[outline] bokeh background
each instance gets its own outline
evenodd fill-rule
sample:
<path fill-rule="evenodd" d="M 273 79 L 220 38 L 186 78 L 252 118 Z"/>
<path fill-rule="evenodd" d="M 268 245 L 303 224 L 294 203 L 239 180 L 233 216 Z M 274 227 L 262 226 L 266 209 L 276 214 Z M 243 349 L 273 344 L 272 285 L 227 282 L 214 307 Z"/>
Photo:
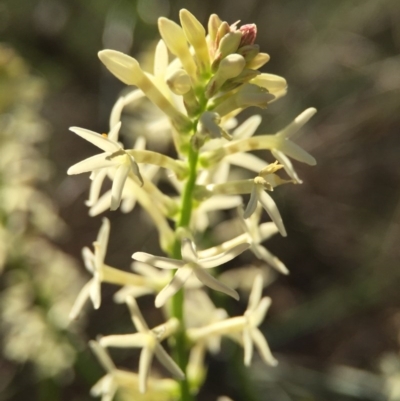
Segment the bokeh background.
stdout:
<path fill-rule="evenodd" d="M 289 266 L 290 276 L 276 278 L 264 292 L 273 299 L 272 309 L 262 328 L 280 365 L 270 370 L 256 361 L 247 373 L 241 366 L 242 351 L 228 341 L 217 358 L 210 358 L 208 380 L 198 399 L 211 400 L 224 393 L 236 401 L 247 400 L 300 401 L 400 400 L 400 263 L 400 2 L 396 0 L 246 0 L 181 1 L 168 0 L 0 0 L 1 72 L 0 97 L 2 161 L 8 156 L 20 175 L 35 169 L 35 163 L 46 163 L 45 173 L 21 181 L 40 191 L 55 217 L 43 225 L 37 221 L 50 212 L 29 207 L 37 204 L 36 198 L 27 198 L 23 228 L 7 198 L 16 175 L 5 167 L 0 175 L 1 215 L 3 227 L 0 234 L 3 269 L 0 278 L 1 325 L 0 400 L 90 400 L 88 389 L 103 373 L 86 347 L 87 340 L 103 334 L 131 331 L 128 313 L 111 301 L 115 288 L 103 285 L 103 304 L 99 312 L 89 311 L 73 328 L 65 322 L 65 308 L 54 309 L 54 304 L 74 297 L 87 276 L 80 259 L 80 249 L 93 242 L 102 218 L 89 219 L 84 201 L 87 197 L 88 176 L 66 176 L 67 167 L 92 154 L 94 148 L 67 130 L 72 125 L 107 133 L 109 111 L 123 86 L 100 65 L 96 52 L 109 47 L 146 60 L 145 50 L 159 38 L 155 21 L 162 15 L 177 21 L 179 8 L 188 8 L 204 24 L 212 12 L 229 22 L 256 23 L 258 28 L 257 42 L 272 60 L 261 70 L 286 77 L 289 85 L 288 94 L 262 113 L 264 120 L 258 132 L 274 133 L 307 107 L 316 107 L 319 112 L 306 126 L 296 141 L 318 159 L 316 168 L 295 164 L 304 184 L 278 189 L 276 198 L 289 234 L 287 238 L 274 237 L 266 246 Z M 157 235 L 148 220 L 137 208 L 131 215 L 105 213 L 113 221 L 108 256 L 109 264 L 128 270 L 133 251 L 157 248 Z M 140 300 L 150 322 L 158 322 L 150 297 Z M 118 363 L 135 371 L 136 362 L 130 355 L 117 354 Z M 25 121 L 10 137 L 4 133 L 11 115 L 14 121 Z M 41 271 L 46 245 L 60 256 L 48 255 L 49 271 Z M 48 352 L 50 342 L 64 346 L 65 355 Z M 19 141 L 19 152 L 7 149 L 5 139 Z M 68 362 L 53 370 L 50 363 L 58 358 Z M 37 153 L 35 157 L 22 155 L 30 145 Z M 246 305 L 232 305 L 231 313 L 240 313 Z M 9 239 L 6 231 L 16 227 L 18 232 Z M 37 222 L 25 222 L 35 215 Z M 10 69 L 10 60 L 18 61 Z M 21 158 L 32 162 L 20 164 Z M 65 286 L 57 290 L 60 280 Z M 46 338 L 44 327 L 51 332 Z"/>

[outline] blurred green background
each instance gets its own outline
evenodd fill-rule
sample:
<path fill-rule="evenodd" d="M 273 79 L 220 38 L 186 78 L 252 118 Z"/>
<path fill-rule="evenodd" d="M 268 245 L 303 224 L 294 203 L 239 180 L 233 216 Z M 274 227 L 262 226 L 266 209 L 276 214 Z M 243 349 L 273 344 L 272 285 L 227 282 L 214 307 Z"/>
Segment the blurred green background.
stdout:
<path fill-rule="evenodd" d="M 97 57 L 98 50 L 112 48 L 138 57 L 159 38 L 156 22 L 160 15 L 177 21 L 179 8 L 187 8 L 205 25 L 210 14 L 215 13 L 228 22 L 256 23 L 258 27 L 257 43 L 272 59 L 261 71 L 285 76 L 289 85 L 288 95 L 260 113 L 265 117 L 258 132 L 274 133 L 307 107 L 317 107 L 318 113 L 304 129 L 297 142 L 317 158 L 318 164 L 313 168 L 296 163 L 296 168 L 304 182 L 302 186 L 288 186 L 277 191 L 277 201 L 288 231 L 288 238 L 275 237 L 266 246 L 287 265 L 291 273 L 288 277 L 279 277 L 264 292 L 273 299 L 272 310 L 262 328 L 280 365 L 270 370 L 255 362 L 249 375 L 229 362 L 242 357 L 242 352 L 229 343 L 224 345 L 224 353 L 210 361 L 208 381 L 198 400 L 213 400 L 220 394 L 230 395 L 235 400 L 307 401 L 400 400 L 400 265 L 400 0 L 246 0 L 181 1 L 155 0 L 0 0 L 0 40 L 15 49 L 30 67 L 30 73 L 43 81 L 47 90 L 39 113 L 49 124 L 51 135 L 42 152 L 51 162 L 53 175 L 41 187 L 57 204 L 60 215 L 69 228 L 56 245 L 80 261 L 80 250 L 94 240 L 102 218 L 90 219 L 83 201 L 87 198 L 88 176 L 66 176 L 68 166 L 94 153 L 92 147 L 68 131 L 69 126 L 80 126 L 99 132 L 107 132 L 109 112 L 123 86 L 102 67 Z M 63 378 L 44 378 L 36 374 L 30 363 L 18 364 L 6 358 L 0 360 L 0 400 L 88 400 L 90 387 L 101 374 L 101 369 L 85 347 L 86 341 L 99 335 L 131 330 L 126 310 L 112 303 L 113 288 L 103 286 L 104 302 L 99 312 L 90 311 L 85 321 L 70 340 L 79 353 L 73 372 Z M 113 223 L 108 258 L 110 264 L 128 270 L 133 251 L 154 246 L 158 235 L 136 208 L 133 214 L 107 213 Z M 121 364 L 134 370 L 136 365 L 129 356 L 119 355 Z M 145 298 L 140 306 L 151 309 L 152 300 Z M 0 277 L 1 290 L 6 289 L 6 282 Z"/>

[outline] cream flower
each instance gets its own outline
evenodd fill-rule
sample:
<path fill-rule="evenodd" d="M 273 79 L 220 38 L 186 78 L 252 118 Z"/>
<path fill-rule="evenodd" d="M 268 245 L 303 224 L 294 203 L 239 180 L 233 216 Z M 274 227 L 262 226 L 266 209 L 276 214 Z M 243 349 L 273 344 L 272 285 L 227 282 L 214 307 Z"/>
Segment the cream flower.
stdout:
<path fill-rule="evenodd" d="M 195 245 L 189 238 L 183 238 L 181 248 L 182 260 L 178 260 L 164 257 L 159 257 L 149 254 L 141 252 L 134 253 L 132 257 L 137 260 L 143 262 L 148 263 L 159 268 L 166 269 L 178 269 L 171 281 L 157 296 L 155 302 L 156 307 L 161 307 L 166 301 L 180 290 L 193 272 L 199 280 L 205 285 L 215 290 L 220 291 L 236 299 L 239 299 L 237 292 L 221 283 L 208 273 L 205 269 L 216 267 L 221 265 L 231 260 L 246 250 L 250 244 L 241 244 L 213 257 L 203 259 L 198 257 Z"/>
<path fill-rule="evenodd" d="M 220 321 L 198 329 L 189 329 L 187 332 L 189 338 L 195 342 L 202 341 L 210 336 L 221 335 L 229 336 L 236 340 L 238 339 L 237 334 L 241 333 L 241 338 L 240 340 L 244 347 L 244 362 L 246 366 L 250 365 L 253 353 L 253 347 L 256 346 L 264 362 L 273 366 L 277 366 L 277 361 L 272 355 L 268 345 L 264 337 L 258 327 L 262 322 L 271 303 L 271 299 L 267 297 L 261 299 L 263 286 L 262 276 L 258 275 L 254 281 L 252 290 L 249 299 L 248 306 L 243 316 L 235 317 Z"/>
<path fill-rule="evenodd" d="M 110 132 L 110 138 L 85 129 L 76 127 L 69 128 L 70 130 L 90 142 L 104 151 L 104 153 L 86 159 L 70 167 L 67 173 L 70 175 L 93 171 L 95 175 L 92 179 L 95 179 L 106 174 L 109 168 L 116 168 L 112 188 L 111 210 L 116 210 L 121 202 L 121 197 L 123 188 L 128 175 L 138 182 L 142 185 L 143 181 L 137 164 L 132 155 L 128 154 L 124 149 L 121 144 L 111 138 L 117 137 L 121 125 L 120 121 Z M 105 168 L 104 172 L 100 171 Z"/>
<path fill-rule="evenodd" d="M 94 276 L 82 289 L 78 295 L 76 300 L 69 315 L 70 319 L 75 319 L 79 314 L 86 301 L 90 298 L 95 309 L 99 309 L 101 302 L 101 282 L 107 282 L 120 285 L 124 285 L 128 284 L 135 285 L 141 285 L 145 282 L 142 277 L 110 267 L 104 264 L 108 242 L 110 227 L 110 223 L 108 219 L 104 218 L 96 240 L 93 244 L 94 248 L 94 253 L 87 247 L 83 248 L 82 253 L 86 269 Z"/>
<path fill-rule="evenodd" d="M 126 301 L 131 313 L 132 321 L 138 332 L 134 334 L 117 335 L 113 335 L 102 337 L 99 341 L 100 345 L 104 347 L 113 347 L 126 348 L 137 347 L 142 348 L 139 364 L 139 389 L 141 393 L 146 392 L 147 384 L 151 363 L 154 355 L 164 367 L 170 371 L 177 379 L 182 380 L 185 375 L 179 367 L 167 353 L 160 344 L 164 339 L 175 333 L 179 326 L 179 322 L 176 318 L 172 318 L 164 324 L 158 326 L 150 330 L 147 325 L 133 297 L 128 297 Z"/>
<path fill-rule="evenodd" d="M 127 393 L 134 399 L 138 401 L 145 401 L 150 397 L 154 397 L 152 399 L 160 401 L 165 400 L 169 400 L 178 392 L 178 383 L 170 379 L 162 379 L 148 378 L 148 390 L 145 397 L 138 390 L 139 376 L 133 372 L 117 369 L 107 352 L 97 341 L 90 341 L 89 344 L 93 352 L 106 372 L 106 374 L 92 387 L 90 392 L 93 397 L 101 396 L 103 401 L 111 401 L 119 390 L 122 394 Z"/>

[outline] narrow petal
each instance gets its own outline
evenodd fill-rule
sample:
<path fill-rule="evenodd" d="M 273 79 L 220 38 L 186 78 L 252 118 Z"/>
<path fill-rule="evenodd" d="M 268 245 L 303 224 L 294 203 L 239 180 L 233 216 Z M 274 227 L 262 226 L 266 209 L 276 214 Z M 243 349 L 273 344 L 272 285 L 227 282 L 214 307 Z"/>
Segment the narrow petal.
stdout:
<path fill-rule="evenodd" d="M 102 225 L 99 231 L 96 241 L 98 243 L 101 250 L 101 263 L 102 265 L 105 258 L 105 257 L 109 239 L 110 227 L 110 223 L 109 219 L 104 217 L 102 220 Z"/>
<path fill-rule="evenodd" d="M 244 362 L 245 366 L 250 366 L 253 354 L 253 344 L 249 329 L 245 328 L 243 331 L 243 337 L 244 357 Z"/>
<path fill-rule="evenodd" d="M 242 253 L 250 247 L 250 244 L 246 243 L 242 243 L 225 251 L 218 255 L 212 257 L 199 260 L 198 264 L 203 268 L 211 268 L 223 265 L 225 263 L 226 263 Z"/>
<path fill-rule="evenodd" d="M 268 264 L 279 272 L 286 275 L 289 274 L 289 270 L 287 268 L 277 257 L 272 254 L 264 247 L 260 245 L 254 245 L 252 248 L 253 252 L 254 250 L 257 252 L 254 252 L 257 258 L 263 260 L 268 263 Z"/>
<path fill-rule="evenodd" d="M 110 189 L 109 191 L 105 192 L 89 210 L 89 216 L 93 217 L 98 215 L 104 212 L 110 208 L 111 204 L 111 198 L 112 194 Z"/>
<path fill-rule="evenodd" d="M 250 315 L 251 323 L 254 327 L 256 327 L 260 325 L 264 319 L 267 312 L 271 304 L 271 298 L 267 297 L 264 297 L 257 306 L 254 310 L 252 314 Z"/>
<path fill-rule="evenodd" d="M 268 195 L 266 191 L 260 190 L 259 200 L 263 207 L 266 211 L 270 217 L 272 221 L 276 224 L 282 236 L 287 236 L 287 235 L 281 216 L 277 207 L 270 195 Z"/>
<path fill-rule="evenodd" d="M 121 201 L 122 191 L 130 170 L 130 166 L 124 163 L 119 166 L 114 177 L 112 188 L 111 205 L 111 210 L 116 210 L 119 206 Z"/>
<path fill-rule="evenodd" d="M 110 372 L 111 372 L 117 369 L 116 368 L 111 358 L 108 353 L 97 341 L 91 340 L 90 342 L 89 340 L 89 345 L 96 356 L 100 364 L 101 364 L 105 371 Z"/>
<path fill-rule="evenodd" d="M 127 298 L 129 297 L 138 298 L 145 295 L 152 294 L 153 290 L 149 288 L 132 286 L 124 286 L 113 295 L 113 299 L 115 303 L 122 304 L 120 303 L 125 303 Z"/>
<path fill-rule="evenodd" d="M 127 297 L 126 302 L 130 311 L 131 315 L 131 317 L 136 328 L 139 332 L 148 332 L 149 330 L 148 326 L 137 304 L 136 300 L 132 297 Z"/>
<path fill-rule="evenodd" d="M 261 242 L 269 238 L 273 235 L 275 235 L 278 231 L 277 227 L 276 226 L 273 222 L 265 222 L 267 223 L 262 223 L 259 227 L 260 236 L 261 238 Z"/>
<path fill-rule="evenodd" d="M 145 393 L 147 388 L 147 379 L 149 375 L 150 366 L 153 358 L 153 351 L 154 350 L 149 347 L 144 347 L 140 355 L 139 366 L 139 390 L 141 393 Z"/>
<path fill-rule="evenodd" d="M 183 238 L 181 244 L 181 249 L 182 259 L 187 263 L 196 263 L 198 258 L 197 257 L 197 253 L 195 248 L 195 244 L 188 238 Z"/>
<path fill-rule="evenodd" d="M 284 140 L 280 145 L 278 150 L 290 157 L 300 162 L 302 162 L 312 166 L 316 165 L 316 159 L 311 155 L 299 146 L 291 141 L 289 140 Z"/>
<path fill-rule="evenodd" d="M 294 121 L 277 134 L 277 136 L 284 138 L 289 138 L 295 134 L 302 126 L 306 124 L 309 120 L 317 111 L 315 108 L 308 108 L 295 118 Z"/>
<path fill-rule="evenodd" d="M 231 196 L 219 195 L 215 195 L 203 202 L 200 207 L 203 212 L 207 212 L 217 210 L 222 210 L 234 208 L 238 206 L 243 202 L 241 196 Z"/>
<path fill-rule="evenodd" d="M 261 299 L 263 287 L 263 279 L 261 274 L 258 274 L 255 278 L 253 284 L 251 292 L 249 298 L 247 311 L 254 311 L 259 303 Z"/>
<path fill-rule="evenodd" d="M 95 257 L 93 253 L 88 247 L 84 247 L 82 250 L 82 256 L 86 269 L 92 274 L 94 274 L 95 270 L 95 266 L 94 265 L 95 261 Z"/>
<path fill-rule="evenodd" d="M 129 155 L 130 167 L 134 175 L 137 179 L 138 180 L 140 185 L 142 186 L 143 184 L 143 179 L 140 172 L 138 165 L 135 160 L 131 155 Z"/>
<path fill-rule="evenodd" d="M 147 253 L 141 252 L 137 252 L 132 255 L 132 258 L 138 261 L 146 263 L 162 269 L 177 269 L 183 266 L 186 263 L 183 261 L 169 258 L 165 257 L 160 257 L 152 255 Z"/>
<path fill-rule="evenodd" d="M 248 153 L 237 153 L 239 154 L 232 155 L 225 158 L 225 161 L 229 161 L 230 164 L 238 166 L 249 170 L 258 173 L 265 168 L 269 163 L 252 154 Z"/>
<path fill-rule="evenodd" d="M 178 269 L 171 281 L 167 286 L 163 288 L 157 296 L 155 300 L 155 306 L 158 308 L 164 305 L 168 299 L 177 293 L 183 286 L 189 277 L 192 273 L 192 269 L 188 267 L 183 267 Z"/>
<path fill-rule="evenodd" d="M 262 334 L 259 330 L 255 328 L 255 329 L 251 330 L 251 336 L 261 356 L 265 363 L 270 365 L 275 367 L 278 363 L 278 361 L 273 357 L 267 342 Z"/>
<path fill-rule="evenodd" d="M 85 203 L 86 205 L 90 207 L 94 205 L 98 200 L 100 195 L 102 185 L 105 178 L 107 174 L 107 169 L 101 169 L 93 171 L 93 175 L 91 178 L 91 183 L 90 187 L 89 198 Z"/>
<path fill-rule="evenodd" d="M 102 347 L 128 348 L 141 348 L 146 346 L 148 341 L 147 340 L 147 334 L 139 333 L 133 333 L 135 334 L 113 335 L 105 336 L 100 339 L 99 342 Z"/>
<path fill-rule="evenodd" d="M 212 276 L 203 269 L 201 268 L 197 268 L 193 270 L 196 276 L 202 283 L 210 288 L 224 293 L 232 297 L 237 300 L 239 300 L 239 296 L 237 292 L 219 281 Z"/>
<path fill-rule="evenodd" d="M 135 197 L 131 196 L 132 197 L 122 198 L 121 202 L 121 206 L 120 208 L 121 212 L 126 214 L 130 212 L 134 209 L 135 206 L 137 201 Z"/>
<path fill-rule="evenodd" d="M 154 351 L 155 354 L 160 363 L 176 378 L 179 380 L 183 380 L 185 377 L 185 375 L 181 369 L 176 363 L 168 354 L 160 344 L 156 344 Z"/>
<path fill-rule="evenodd" d="M 91 280 L 90 279 L 91 285 L 89 291 L 90 295 L 94 308 L 95 309 L 99 309 L 99 308 L 101 304 L 101 281 L 97 278 L 95 273 L 95 277 Z"/>
<path fill-rule="evenodd" d="M 252 116 L 246 120 L 238 127 L 234 130 L 232 135 L 234 139 L 234 140 L 248 138 L 252 136 L 255 132 L 259 126 L 263 118 L 259 115 L 255 115 L 253 116 Z"/>
<path fill-rule="evenodd" d="M 296 182 L 301 184 L 303 182 L 299 178 L 295 170 L 294 169 L 292 162 L 290 160 L 285 154 L 278 150 L 274 149 L 271 150 L 272 155 L 276 158 L 279 163 L 283 165 L 286 172 L 289 176 L 291 178 L 296 181 Z"/>
<path fill-rule="evenodd" d="M 92 131 L 83 128 L 75 127 L 70 127 L 70 130 L 84 139 L 90 142 L 101 149 L 105 152 L 109 152 L 113 153 L 121 149 L 120 145 L 116 142 L 102 135 Z M 119 122 L 115 128 L 119 130 L 120 126 Z"/>
<path fill-rule="evenodd" d="M 245 210 L 243 214 L 243 218 L 246 219 L 250 217 L 254 212 L 256 209 L 258 200 L 257 187 L 255 184 L 252 189 L 249 201 Z"/>
<path fill-rule="evenodd" d="M 112 160 L 108 160 L 107 158 L 111 153 L 102 153 L 97 155 L 90 157 L 82 161 L 77 163 L 69 168 L 67 172 L 68 175 L 72 175 L 79 174 L 92 171 L 97 169 L 108 168 L 118 165 L 118 163 Z"/>
<path fill-rule="evenodd" d="M 76 299 L 70 312 L 69 317 L 70 320 L 74 320 L 77 318 L 86 302 L 90 297 L 90 289 L 92 284 L 91 280 L 87 283 L 86 283 L 79 293 Z"/>

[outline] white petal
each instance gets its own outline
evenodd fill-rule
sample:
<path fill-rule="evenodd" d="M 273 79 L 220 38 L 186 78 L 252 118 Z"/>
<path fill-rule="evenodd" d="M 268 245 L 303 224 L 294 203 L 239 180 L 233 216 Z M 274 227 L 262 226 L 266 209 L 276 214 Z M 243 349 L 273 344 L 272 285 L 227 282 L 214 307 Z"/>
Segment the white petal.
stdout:
<path fill-rule="evenodd" d="M 253 284 L 251 292 L 249 298 L 247 311 L 254 311 L 255 309 L 258 305 L 261 299 L 263 287 L 263 279 L 261 274 L 258 274 L 255 278 Z"/>
<path fill-rule="evenodd" d="M 284 138 L 289 138 L 293 135 L 305 124 L 309 121 L 309 119 L 318 111 L 314 108 L 308 108 L 295 118 L 294 121 L 277 134 L 277 136 Z"/>
<path fill-rule="evenodd" d="M 95 266 L 94 265 L 95 261 L 95 257 L 91 250 L 87 247 L 84 247 L 82 250 L 82 256 L 86 269 L 92 274 L 94 274 L 95 270 Z"/>
<path fill-rule="evenodd" d="M 192 269 L 187 267 L 183 267 L 178 269 L 170 283 L 165 287 L 161 291 L 157 296 L 155 300 L 155 306 L 158 308 L 164 305 L 168 299 L 177 293 L 183 286 L 189 277 L 192 273 Z"/>
<path fill-rule="evenodd" d="M 278 150 L 274 149 L 271 150 L 272 155 L 276 158 L 279 163 L 283 165 L 286 172 L 289 176 L 291 178 L 297 182 L 298 183 L 302 183 L 302 180 L 300 180 L 295 170 L 294 169 L 292 162 L 290 160 L 285 154 Z"/>
<path fill-rule="evenodd" d="M 165 257 L 160 257 L 152 255 L 147 253 L 141 252 L 137 252 L 132 255 L 132 258 L 138 261 L 146 263 L 162 269 L 177 269 L 183 266 L 185 263 L 184 261 L 180 260 L 173 259 Z"/>
<path fill-rule="evenodd" d="M 99 245 L 101 250 L 101 264 L 104 261 L 107 248 L 108 244 L 110 229 L 110 223 L 109 219 L 104 217 L 102 220 L 102 225 L 99 231 L 96 241 Z"/>
<path fill-rule="evenodd" d="M 251 338 L 250 331 L 247 327 L 243 331 L 243 337 L 244 357 L 244 365 L 246 366 L 250 366 L 253 354 L 253 343 Z"/>
<path fill-rule="evenodd" d="M 152 361 L 153 355 L 153 349 L 149 348 L 150 347 L 144 347 L 140 355 L 139 366 L 139 390 L 141 393 L 145 393 L 147 388 L 147 379 L 149 375 L 150 366 Z"/>
<path fill-rule="evenodd" d="M 214 174 L 213 175 L 214 180 L 212 181 L 216 184 L 228 182 L 228 178 L 230 169 L 230 164 L 224 161 L 221 161 L 215 170 Z"/>
<path fill-rule="evenodd" d="M 131 197 L 123 198 L 122 197 L 121 205 L 120 209 L 122 213 L 126 214 L 132 211 L 134 208 L 136 204 L 136 197 L 135 199 L 132 195 Z"/>
<path fill-rule="evenodd" d="M 198 258 L 197 257 L 197 253 L 195 248 L 195 244 L 188 238 L 183 238 L 181 244 L 181 249 L 182 259 L 187 263 L 196 263 Z"/>
<path fill-rule="evenodd" d="M 119 206 L 121 201 L 122 191 L 130 170 L 130 166 L 124 163 L 117 168 L 116 173 L 114 177 L 112 188 L 111 205 L 111 210 L 116 210 Z"/>
<path fill-rule="evenodd" d="M 74 303 L 69 315 L 69 319 L 74 320 L 77 318 L 87 300 L 89 299 L 90 295 L 91 281 L 93 280 L 91 280 L 87 283 L 86 283 L 79 293 Z"/>
<path fill-rule="evenodd" d="M 252 190 L 249 201 L 245 210 L 243 214 L 243 218 L 246 219 L 250 217 L 255 211 L 257 206 L 258 198 L 257 187 L 255 184 L 252 189 Z"/>
<path fill-rule="evenodd" d="M 99 309 L 99 308 L 101 304 L 101 281 L 97 278 L 95 273 L 95 277 L 91 280 L 91 285 L 89 290 L 90 296 L 91 299 L 94 307 L 94 309 Z"/>
<path fill-rule="evenodd" d="M 223 265 L 225 263 L 226 263 L 242 253 L 249 248 L 250 244 L 246 243 L 242 243 L 223 252 L 222 253 L 212 257 L 206 258 L 199 260 L 198 264 L 203 268 L 211 268 Z"/>
<path fill-rule="evenodd" d="M 254 245 L 252 248 L 255 252 L 256 257 L 266 262 L 272 267 L 281 273 L 286 275 L 290 273 L 289 272 L 287 268 L 277 257 L 272 254 L 264 247 L 260 245 Z"/>
<path fill-rule="evenodd" d="M 144 295 L 152 294 L 154 292 L 152 289 L 144 287 L 128 286 L 124 286 L 118 291 L 114 294 L 113 299 L 115 303 L 125 303 L 128 296 L 129 297 L 138 298 Z"/>
<path fill-rule="evenodd" d="M 113 335 L 105 336 L 100 338 L 99 342 L 102 347 L 128 348 L 141 348 L 146 346 L 148 341 L 147 340 L 147 334 L 139 333 L 133 333 L 135 334 Z"/>
<path fill-rule="evenodd" d="M 133 262 L 131 265 L 131 269 L 135 272 L 143 276 L 150 278 L 158 278 L 162 273 L 163 272 L 158 269 L 148 264 L 140 262 Z"/>
<path fill-rule="evenodd" d="M 79 174 L 92 171 L 97 169 L 108 168 L 116 166 L 118 163 L 112 160 L 108 160 L 107 157 L 111 154 L 107 153 L 102 153 L 97 155 L 90 157 L 82 161 L 77 163 L 69 168 L 67 171 L 67 175 L 72 175 Z"/>
<path fill-rule="evenodd" d="M 105 152 L 109 152 L 113 153 L 121 149 L 121 146 L 117 142 L 113 141 L 108 138 L 97 133 L 89 130 L 77 127 L 71 127 L 70 130 L 101 149 Z M 119 131 L 119 126 L 118 129 Z"/>
<path fill-rule="evenodd" d="M 107 169 L 98 169 L 100 170 L 96 170 L 92 173 L 90 189 L 89 198 L 85 203 L 86 205 L 90 207 L 92 206 L 98 201 L 101 190 L 102 185 L 105 178 L 107 174 Z"/>
<path fill-rule="evenodd" d="M 254 327 L 256 327 L 260 325 L 264 319 L 267 312 L 271 304 L 271 298 L 267 297 L 264 297 L 250 315 L 251 323 Z"/>
<path fill-rule="evenodd" d="M 106 192 L 105 192 L 89 210 L 89 216 L 93 217 L 98 215 L 104 212 L 111 207 L 111 190 L 110 190 Z"/>
<path fill-rule="evenodd" d="M 234 208 L 238 206 L 243 202 L 241 196 L 216 195 L 203 202 L 200 206 L 201 211 L 206 212 L 217 210 L 224 210 Z"/>
<path fill-rule="evenodd" d="M 148 332 L 149 330 L 148 326 L 137 304 L 136 300 L 132 297 L 127 297 L 126 302 L 129 308 L 131 315 L 131 317 L 136 328 L 139 332 Z"/>
<path fill-rule="evenodd" d="M 253 116 L 252 116 L 246 120 L 238 127 L 234 130 L 232 135 L 234 139 L 234 140 L 252 137 L 253 135 L 259 126 L 263 118 L 259 115 L 255 115 Z"/>
<path fill-rule="evenodd" d="M 111 358 L 105 349 L 96 341 L 90 340 L 89 344 L 93 352 L 96 356 L 100 364 L 101 364 L 105 371 L 110 372 L 114 371 L 116 368 Z"/>
<path fill-rule="evenodd" d="M 249 170 L 258 173 L 268 165 L 268 162 L 267 162 L 252 154 L 248 153 L 239 153 L 226 157 L 224 160 L 232 164 Z"/>
<path fill-rule="evenodd" d="M 275 203 L 271 197 L 266 191 L 262 190 L 260 190 L 259 199 L 260 202 L 272 220 L 276 225 L 280 232 L 282 236 L 287 236 L 287 234 L 280 214 L 276 204 Z"/>
<path fill-rule="evenodd" d="M 134 145 L 134 149 L 137 150 L 145 150 L 146 148 L 146 138 L 143 136 L 139 136 L 136 140 Z"/>
<path fill-rule="evenodd" d="M 265 222 L 267 223 L 262 223 L 259 227 L 259 231 L 261 239 L 261 242 L 269 238 L 273 235 L 275 235 L 278 231 L 277 227 L 276 226 L 273 222 Z"/>
<path fill-rule="evenodd" d="M 140 172 L 138 165 L 133 157 L 134 156 L 129 155 L 130 167 L 133 173 L 135 178 L 137 178 L 138 183 L 142 186 L 143 184 L 143 179 Z"/>
<path fill-rule="evenodd" d="M 203 269 L 199 268 L 193 269 L 193 270 L 196 276 L 202 283 L 210 288 L 224 293 L 234 298 L 234 299 L 239 300 L 239 296 L 237 292 L 219 281 L 212 276 Z"/>
<path fill-rule="evenodd" d="M 156 344 L 154 351 L 156 356 L 159 361 L 173 376 L 179 380 L 184 380 L 185 376 L 183 372 L 179 366 L 176 363 L 167 353 L 160 344 Z"/>
<path fill-rule="evenodd" d="M 284 140 L 279 146 L 278 150 L 290 157 L 296 160 L 307 164 L 312 166 L 316 165 L 316 159 L 311 155 L 299 146 L 296 144 L 288 140 Z"/>
<path fill-rule="evenodd" d="M 257 329 L 253 329 L 252 331 L 251 329 L 251 336 L 264 362 L 272 366 L 276 366 L 279 362 L 273 357 L 267 342 L 261 332 Z"/>

